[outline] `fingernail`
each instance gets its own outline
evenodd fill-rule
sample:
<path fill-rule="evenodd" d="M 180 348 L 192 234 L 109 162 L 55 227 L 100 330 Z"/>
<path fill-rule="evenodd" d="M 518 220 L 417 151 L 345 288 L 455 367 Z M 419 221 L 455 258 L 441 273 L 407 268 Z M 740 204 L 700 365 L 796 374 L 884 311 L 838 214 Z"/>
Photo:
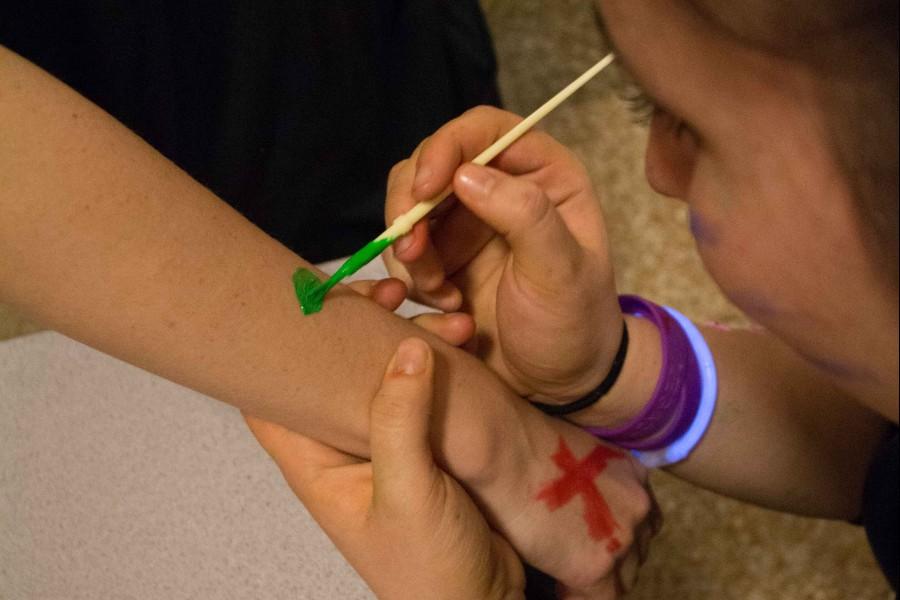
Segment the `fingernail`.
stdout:
<path fill-rule="evenodd" d="M 431 168 L 426 166 L 418 168 L 414 179 L 413 188 L 415 190 L 421 189 L 428 184 L 433 172 Z"/>
<path fill-rule="evenodd" d="M 414 375 L 424 372 L 427 355 L 427 350 L 424 342 L 413 339 L 411 340 L 404 340 L 399 346 L 395 357 L 394 370 L 395 374 Z"/>
<path fill-rule="evenodd" d="M 461 169 L 459 175 L 460 182 L 466 187 L 477 194 L 484 196 L 488 195 L 494 183 L 495 179 L 493 175 L 486 169 L 476 166 L 468 165 Z"/>
<path fill-rule="evenodd" d="M 402 254 L 409 250 L 413 242 L 413 238 L 409 234 L 398 239 L 394 244 L 394 248 L 395 254 L 398 253 Z"/>

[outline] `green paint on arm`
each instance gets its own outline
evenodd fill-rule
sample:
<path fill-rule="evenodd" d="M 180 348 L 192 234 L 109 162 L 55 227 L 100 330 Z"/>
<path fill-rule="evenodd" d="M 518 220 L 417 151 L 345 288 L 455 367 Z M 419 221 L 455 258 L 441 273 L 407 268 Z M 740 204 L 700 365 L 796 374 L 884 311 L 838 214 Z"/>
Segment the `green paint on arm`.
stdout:
<path fill-rule="evenodd" d="M 319 291 L 324 288 L 317 276 L 306 268 L 300 268 L 295 271 L 293 275 L 293 281 L 295 292 L 303 314 L 307 315 L 315 313 L 321 310 L 324 298 L 324 294 Z"/>
<path fill-rule="evenodd" d="M 378 256 L 393 243 L 394 238 L 386 238 L 372 241 L 354 254 L 326 281 L 322 283 L 315 274 L 307 269 L 299 268 L 293 275 L 293 282 L 296 295 L 304 315 L 310 315 L 318 312 L 322 309 L 326 293 L 343 279 L 355 273 Z"/>

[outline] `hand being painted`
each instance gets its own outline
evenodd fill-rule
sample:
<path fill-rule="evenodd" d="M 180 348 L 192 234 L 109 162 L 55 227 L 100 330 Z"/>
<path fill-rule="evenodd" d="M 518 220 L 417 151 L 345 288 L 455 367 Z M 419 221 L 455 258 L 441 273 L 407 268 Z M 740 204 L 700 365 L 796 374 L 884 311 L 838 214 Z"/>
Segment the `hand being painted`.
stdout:
<path fill-rule="evenodd" d="M 245 415 L 248 426 L 279 467 L 289 485 L 333 542 L 381 599 L 427 598 L 460 600 L 523 598 L 524 574 L 516 552 L 505 539 L 493 531 L 462 487 L 433 462 L 429 439 L 434 361 L 430 348 L 421 339 L 404 339 L 391 361 L 371 407 L 371 462 L 343 453 L 280 426 Z M 507 491 L 511 507 L 515 497 L 524 496 L 528 501 L 513 514 L 493 515 L 520 552 L 577 588 L 561 589 L 560 598 L 613 600 L 634 583 L 639 565 L 646 556 L 648 542 L 659 526 L 650 497 L 644 489 L 644 472 L 622 452 L 598 443 L 572 426 L 557 420 L 558 432 L 551 450 L 539 439 L 537 445 L 547 460 L 537 461 L 529 471 L 542 474 L 532 486 Z M 510 507 L 497 503 L 486 508 L 492 512 Z M 548 551 L 553 540 L 563 540 L 564 546 Z"/>
<path fill-rule="evenodd" d="M 384 257 L 392 276 L 405 280 L 414 299 L 445 311 L 464 310 L 474 316 L 482 342 L 473 350 L 519 393 L 537 399 L 574 399 L 596 386 L 607 374 L 622 335 L 622 316 L 619 310 L 600 206 L 584 168 L 568 150 L 543 133 L 531 132 L 494 160 L 495 169 L 463 164 L 520 120 L 515 114 L 484 107 L 472 110 L 443 127 L 421 145 L 413 157 L 396 165 L 389 178 L 386 211 L 386 222 L 451 185 L 458 200 L 429 224 L 421 222 Z"/>
<path fill-rule="evenodd" d="M 454 600 L 505 600 L 523 597 L 524 577 L 521 563 L 509 544 L 491 529 L 463 488 L 433 463 L 429 438 L 434 360 L 430 349 L 424 341 L 413 338 L 402 341 L 389 365 L 381 387 L 371 405 L 371 462 L 360 460 L 272 423 L 246 416 L 249 427 L 280 468 L 289 485 L 353 567 L 381 599 L 428 598 Z"/>
<path fill-rule="evenodd" d="M 507 424 L 510 429 L 498 428 L 497 435 L 503 440 L 520 439 L 518 435 L 506 436 L 515 428 L 525 428 L 528 443 L 523 446 L 504 443 L 505 451 L 518 457 L 517 466 L 488 486 L 469 489 L 493 527 L 504 535 L 521 557 L 569 586 L 559 597 L 566 599 L 612 600 L 633 586 L 638 574 L 638 567 L 646 557 L 650 540 L 660 527 L 661 517 L 647 485 L 646 471 L 629 456 L 614 448 L 602 444 L 578 428 L 560 420 L 547 417 L 522 404 L 523 422 L 512 421 Z M 453 345 L 459 345 L 471 336 L 472 318 L 458 314 L 426 314 L 414 318 L 416 323 Z M 357 281 L 349 284 L 355 291 L 374 300 L 388 310 L 394 310 L 404 297 L 405 289 L 401 282 L 391 279 L 379 281 Z M 432 424 L 439 436 L 441 425 L 439 421 Z"/>

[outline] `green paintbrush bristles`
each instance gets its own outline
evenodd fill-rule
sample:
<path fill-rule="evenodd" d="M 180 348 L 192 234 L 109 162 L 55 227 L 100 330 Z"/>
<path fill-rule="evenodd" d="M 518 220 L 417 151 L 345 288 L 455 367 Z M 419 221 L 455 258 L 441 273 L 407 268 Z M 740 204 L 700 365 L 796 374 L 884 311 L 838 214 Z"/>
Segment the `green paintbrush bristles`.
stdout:
<path fill-rule="evenodd" d="M 324 288 L 316 275 L 307 269 L 301 268 L 295 271 L 293 275 L 293 282 L 296 295 L 302 311 L 306 315 L 312 314 L 318 312 L 322 309 L 324 298 Z"/>
<path fill-rule="evenodd" d="M 296 295 L 304 315 L 310 315 L 318 312 L 322 309 L 325 296 L 329 290 L 346 277 L 352 275 L 379 255 L 392 244 L 395 238 L 375 239 L 353 255 L 325 282 L 321 282 L 317 276 L 307 269 L 299 268 L 293 275 L 293 282 Z"/>

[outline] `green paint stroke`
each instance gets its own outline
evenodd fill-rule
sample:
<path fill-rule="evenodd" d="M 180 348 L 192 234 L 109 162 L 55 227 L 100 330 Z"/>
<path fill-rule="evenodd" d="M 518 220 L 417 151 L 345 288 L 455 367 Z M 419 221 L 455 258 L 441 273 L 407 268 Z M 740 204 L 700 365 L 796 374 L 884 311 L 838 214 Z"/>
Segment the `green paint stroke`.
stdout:
<path fill-rule="evenodd" d="M 324 298 L 324 293 L 320 292 L 324 287 L 316 275 L 307 269 L 303 268 L 298 268 L 293 275 L 293 282 L 296 295 L 303 313 L 305 315 L 313 314 L 321 310 Z"/>
<path fill-rule="evenodd" d="M 293 275 L 294 289 L 302 311 L 305 316 L 321 311 L 326 294 L 343 279 L 355 273 L 378 256 L 393 243 L 394 238 L 375 239 L 350 257 L 330 278 L 323 283 L 316 275 L 307 269 L 299 268 Z"/>

